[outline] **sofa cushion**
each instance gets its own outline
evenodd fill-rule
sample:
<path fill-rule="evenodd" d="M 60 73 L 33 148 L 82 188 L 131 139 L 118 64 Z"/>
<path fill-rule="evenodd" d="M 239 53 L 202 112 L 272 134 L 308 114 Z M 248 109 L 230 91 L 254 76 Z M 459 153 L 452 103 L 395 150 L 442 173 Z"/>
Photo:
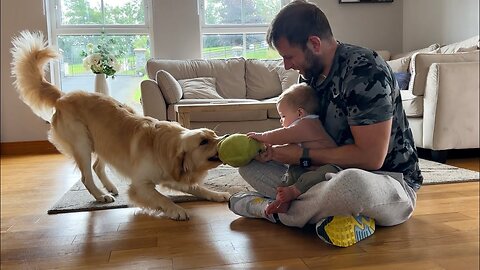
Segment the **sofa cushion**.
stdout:
<path fill-rule="evenodd" d="M 214 112 L 201 112 L 190 115 L 190 121 L 193 122 L 226 122 L 224 121 L 233 122 L 246 121 L 267 120 L 267 110 L 253 110 L 251 111 L 243 111 L 240 113 L 236 111 Z M 233 103 L 258 102 L 260 101 L 249 99 L 224 99 L 220 100 L 216 99 L 183 99 L 177 104 L 214 104 Z M 167 116 L 169 121 L 175 121 L 176 113 L 175 115 L 174 105 L 169 105 L 167 111 Z"/>
<path fill-rule="evenodd" d="M 282 87 L 280 79 L 278 74 L 275 69 L 279 64 L 279 60 L 263 60 L 247 59 L 245 64 L 246 66 L 246 77 L 245 77 L 247 93 L 246 97 L 249 99 L 254 99 L 259 100 L 277 96 L 282 92 Z"/>
<path fill-rule="evenodd" d="M 386 61 L 392 69 L 393 72 L 412 72 L 409 69 L 412 56 L 417 53 L 423 52 L 427 53 L 428 52 L 432 53 L 437 52 L 440 45 L 437 44 L 433 44 L 429 46 L 429 47 L 409 52 L 393 55 L 389 61 Z"/>
<path fill-rule="evenodd" d="M 391 52 L 387 50 L 377 50 L 376 53 L 386 61 L 390 60 L 391 56 Z"/>
<path fill-rule="evenodd" d="M 401 90 L 402 105 L 404 109 L 407 116 L 408 117 L 422 117 L 423 115 L 423 103 L 424 101 L 423 96 L 414 96 L 411 90 Z"/>
<path fill-rule="evenodd" d="M 172 60 L 156 59 L 152 58 L 147 61 L 146 68 L 147 73 L 149 78 L 156 79 L 156 73 L 160 70 L 164 70 L 171 74 L 174 78 L 179 79 L 185 79 L 197 77 L 196 72 L 191 64 L 191 60 Z"/>
<path fill-rule="evenodd" d="M 422 52 L 423 53 L 429 52 L 433 52 L 439 49 L 441 45 L 437 44 L 431 44 L 431 45 L 425 48 L 420 49 L 408 52 L 392 55 L 390 60 L 398 59 L 404 57 L 412 56 L 413 54 Z"/>
<path fill-rule="evenodd" d="M 456 52 L 472 52 L 480 49 L 478 45 L 475 45 L 470 47 L 464 48 L 457 49 L 459 50 Z"/>
<path fill-rule="evenodd" d="M 231 59 L 205 60 L 174 60 L 152 59 L 148 60 L 146 65 L 149 78 L 154 78 L 157 71 L 162 69 L 170 73 L 176 80 L 189 79 L 199 77 L 212 77 L 216 78 L 216 88 L 219 95 L 225 98 L 238 98 L 242 99 L 246 97 L 245 70 L 245 59 L 241 58 L 229 58 Z"/>
<path fill-rule="evenodd" d="M 282 60 L 281 65 L 276 70 L 280 79 L 282 87 L 282 91 L 286 90 L 288 88 L 294 84 L 298 83 L 299 81 L 299 72 L 296 70 L 291 69 L 287 70 L 283 67 L 283 62 Z"/>
<path fill-rule="evenodd" d="M 183 99 L 223 99 L 216 91 L 216 85 L 215 87 L 216 80 L 212 77 L 199 77 L 197 78 L 179 80 L 178 82 L 181 87 L 183 91 Z"/>
<path fill-rule="evenodd" d="M 425 87 L 427 79 L 428 72 L 430 67 L 433 63 L 439 63 L 462 62 L 479 62 L 479 58 L 480 54 L 478 50 L 477 51 L 464 53 L 444 54 L 428 54 L 422 53 L 416 54 L 412 60 L 411 67 L 412 73 L 409 87 L 414 95 L 420 96 L 424 94 Z"/>
<path fill-rule="evenodd" d="M 241 58 L 232 58 L 228 59 L 198 60 L 192 60 L 191 62 L 196 72 L 196 77 L 215 77 L 216 79 L 217 93 L 224 98 L 237 99 L 242 99 L 246 98 L 245 68 L 245 59 Z"/>
<path fill-rule="evenodd" d="M 160 88 L 166 103 L 168 104 L 172 104 L 176 103 L 181 99 L 182 95 L 182 89 L 180 85 L 177 81 L 171 74 L 164 70 L 159 70 L 156 74 L 156 81 Z"/>
<path fill-rule="evenodd" d="M 411 56 L 406 56 L 408 57 L 404 57 L 392 60 L 386 61 L 387 63 L 391 68 L 394 73 L 407 72 L 408 72 L 409 68 L 409 65 L 411 60 Z"/>
<path fill-rule="evenodd" d="M 478 46 L 479 41 L 479 37 L 478 35 L 468 39 L 458 42 L 446 45 L 441 47 L 440 49 L 440 53 L 455 53 L 462 49 L 467 48 L 471 48 L 475 46 Z"/>

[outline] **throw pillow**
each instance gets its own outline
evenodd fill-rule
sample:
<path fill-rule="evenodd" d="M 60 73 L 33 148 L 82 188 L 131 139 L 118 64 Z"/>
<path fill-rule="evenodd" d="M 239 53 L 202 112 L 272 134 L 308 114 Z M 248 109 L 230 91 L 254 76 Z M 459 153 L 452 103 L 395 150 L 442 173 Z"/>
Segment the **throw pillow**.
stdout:
<path fill-rule="evenodd" d="M 196 78 L 188 79 L 178 81 L 183 91 L 183 99 L 223 99 L 216 91 L 216 79 L 212 77 L 200 77 Z"/>
<path fill-rule="evenodd" d="M 180 85 L 177 81 L 171 74 L 164 70 L 159 70 L 156 74 L 156 80 L 160 88 L 164 98 L 167 104 L 174 104 L 178 102 L 181 98 L 182 96 L 182 90 Z"/>
<path fill-rule="evenodd" d="M 469 48 L 474 46 L 478 46 L 479 41 L 479 37 L 478 35 L 468 39 L 458 42 L 446 45 L 441 47 L 440 49 L 440 53 L 444 53 L 446 54 L 451 53 L 455 53 L 464 48 Z"/>
<path fill-rule="evenodd" d="M 477 45 L 475 45 L 470 47 L 464 48 L 457 49 L 459 50 L 457 51 L 458 53 L 467 52 L 472 52 L 480 49 Z"/>
<path fill-rule="evenodd" d="M 395 71 L 394 76 L 398 83 L 399 87 L 399 89 L 403 90 L 407 90 L 408 88 L 411 75 L 410 73 L 406 72 L 396 72 Z"/>
<path fill-rule="evenodd" d="M 437 44 L 433 44 L 429 46 L 428 47 L 417 50 L 412 51 L 398 54 L 394 55 L 391 56 L 391 60 L 400 58 L 404 57 L 408 57 L 411 56 L 416 53 L 422 52 L 433 52 L 439 49 L 441 45 Z"/>
<path fill-rule="evenodd" d="M 404 57 L 397 59 L 391 60 L 386 62 L 391 68 L 394 73 L 404 73 L 408 72 L 409 66 L 411 60 L 411 56 L 406 56 L 408 57 Z"/>
<path fill-rule="evenodd" d="M 386 50 L 377 50 L 376 53 L 386 61 L 390 60 L 391 55 L 390 51 Z"/>
<path fill-rule="evenodd" d="M 409 52 L 395 55 L 393 56 L 392 57 L 390 61 L 386 61 L 390 66 L 391 67 L 393 72 L 409 72 L 411 73 L 412 71 L 410 67 L 410 63 L 413 55 L 417 53 L 423 52 L 428 53 L 436 53 L 441 45 L 435 44 L 433 44 L 429 46 L 429 47 Z"/>

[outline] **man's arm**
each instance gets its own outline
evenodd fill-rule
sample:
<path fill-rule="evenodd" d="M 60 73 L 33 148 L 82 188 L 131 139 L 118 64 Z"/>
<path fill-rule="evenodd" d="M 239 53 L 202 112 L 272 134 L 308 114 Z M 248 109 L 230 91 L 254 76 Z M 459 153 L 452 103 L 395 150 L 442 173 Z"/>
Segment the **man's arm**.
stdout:
<path fill-rule="evenodd" d="M 340 146 L 340 147 L 324 149 L 310 149 L 310 155 L 313 165 L 331 164 L 335 164 L 345 168 L 349 168 L 353 167 L 368 170 L 376 170 L 380 169 L 384 162 L 388 149 L 392 123 L 392 119 L 385 121 L 369 125 L 355 126 L 350 127 L 354 140 L 354 144 Z M 292 164 L 298 164 L 302 153 L 302 149 L 295 145 L 280 146 L 273 147 L 271 155 L 273 160 L 283 163 Z"/>

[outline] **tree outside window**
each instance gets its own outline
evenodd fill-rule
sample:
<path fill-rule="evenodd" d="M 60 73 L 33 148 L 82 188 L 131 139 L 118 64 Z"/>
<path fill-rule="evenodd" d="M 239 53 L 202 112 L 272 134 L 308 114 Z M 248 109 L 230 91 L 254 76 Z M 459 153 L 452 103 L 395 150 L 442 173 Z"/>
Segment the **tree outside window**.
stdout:
<path fill-rule="evenodd" d="M 247 58 L 264 59 L 276 59 L 280 58 L 277 52 L 269 48 L 265 41 L 265 35 L 271 21 L 281 8 L 284 5 L 289 1 L 286 0 L 199 0 L 200 11 L 202 23 L 202 57 L 206 59 L 237 57 L 243 56 Z"/>
<path fill-rule="evenodd" d="M 48 0 L 53 42 L 58 46 L 62 54 L 62 59 L 60 65 L 54 69 L 56 81 L 60 84 L 63 91 L 67 92 L 79 89 L 94 92 L 94 77 L 92 71 L 88 70 L 83 67 L 81 52 L 87 48 L 87 44 L 98 44 L 101 38 L 114 39 L 114 49 L 123 52 L 122 56 L 117 60 L 121 63 L 121 70 L 115 74 L 115 79 L 109 79 L 110 89 L 110 95 L 120 101 L 129 104 L 140 111 L 140 82 L 146 78 L 145 71 L 146 60 L 151 57 L 150 42 L 150 29 L 147 11 L 148 0 Z"/>

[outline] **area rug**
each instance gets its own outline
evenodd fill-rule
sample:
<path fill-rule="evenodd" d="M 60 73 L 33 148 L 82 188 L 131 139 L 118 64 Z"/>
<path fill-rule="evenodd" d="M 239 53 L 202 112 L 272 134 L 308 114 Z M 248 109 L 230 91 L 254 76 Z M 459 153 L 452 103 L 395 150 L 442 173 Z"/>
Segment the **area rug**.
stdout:
<path fill-rule="evenodd" d="M 112 180 L 119 190 L 119 195 L 115 197 L 115 202 L 105 204 L 96 202 L 86 189 L 80 180 L 48 211 L 48 214 L 54 214 L 72 212 L 89 211 L 107 209 L 134 207 L 129 201 L 127 193 L 128 185 L 127 181 L 122 181 L 111 172 L 109 172 Z M 424 185 L 435 184 L 453 183 L 473 181 L 479 181 L 480 172 L 473 171 L 431 161 L 420 159 L 420 166 L 424 180 Z M 237 169 L 223 164 L 222 166 L 210 171 L 204 183 L 208 188 L 219 191 L 225 191 L 233 193 L 240 191 L 245 191 L 254 190 L 249 184 L 245 182 L 239 174 Z M 201 199 L 185 193 L 162 188 L 158 188 L 163 194 L 168 195 L 174 202 L 181 202 L 201 200 Z M 102 186 L 98 179 L 95 179 L 97 186 Z"/>

